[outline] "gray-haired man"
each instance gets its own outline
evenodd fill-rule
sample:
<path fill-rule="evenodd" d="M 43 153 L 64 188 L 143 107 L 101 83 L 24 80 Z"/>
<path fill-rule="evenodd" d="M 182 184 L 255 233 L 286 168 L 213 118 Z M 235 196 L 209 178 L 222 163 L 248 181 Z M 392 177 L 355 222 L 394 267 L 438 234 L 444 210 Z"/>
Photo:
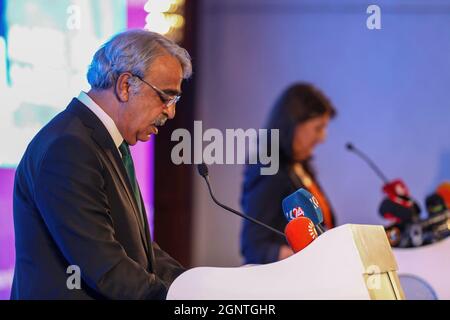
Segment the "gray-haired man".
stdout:
<path fill-rule="evenodd" d="M 129 146 L 149 139 L 150 135 L 158 133 L 158 127 L 175 116 L 175 106 L 180 96 L 181 81 L 191 75 L 191 62 L 187 52 L 163 36 L 143 30 L 132 30 L 118 34 L 97 51 L 88 72 L 88 80 L 92 89 L 87 93 L 81 92 L 77 99 L 73 99 L 67 108 L 53 119 L 37 134 L 28 147 L 17 169 L 14 193 L 14 214 L 16 245 L 16 265 L 11 299 L 164 299 L 171 282 L 185 270 L 178 263 L 151 241 L 145 210 L 135 174 Z M 80 270 L 80 287 L 69 285 L 67 270 Z"/>

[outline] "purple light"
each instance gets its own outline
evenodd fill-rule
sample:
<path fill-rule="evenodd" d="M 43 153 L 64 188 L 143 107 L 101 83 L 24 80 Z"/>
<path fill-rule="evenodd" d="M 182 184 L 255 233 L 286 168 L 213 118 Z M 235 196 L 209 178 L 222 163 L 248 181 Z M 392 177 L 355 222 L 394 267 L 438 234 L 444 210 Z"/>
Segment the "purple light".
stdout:
<path fill-rule="evenodd" d="M 150 141 L 146 143 L 139 143 L 131 149 L 132 153 L 138 181 L 140 186 L 146 209 L 151 232 L 153 236 L 153 210 L 154 206 L 153 191 L 153 179 L 154 175 L 153 170 L 154 167 L 153 162 L 154 138 L 153 136 Z M 128 29 L 141 29 L 145 27 L 145 21 L 147 13 L 144 9 L 147 0 L 128 0 L 127 25 Z"/>
<path fill-rule="evenodd" d="M 15 169 L 0 169 L 0 300 L 9 299 L 10 289 L 12 278 L 12 273 L 14 266 L 15 257 L 14 246 L 13 209 L 13 189 Z"/>
<path fill-rule="evenodd" d="M 128 0 L 128 9 L 127 18 L 128 16 L 127 25 L 128 29 L 141 29 L 145 27 L 145 20 L 148 14 L 144 9 L 145 3 L 146 5 L 147 0 Z"/>

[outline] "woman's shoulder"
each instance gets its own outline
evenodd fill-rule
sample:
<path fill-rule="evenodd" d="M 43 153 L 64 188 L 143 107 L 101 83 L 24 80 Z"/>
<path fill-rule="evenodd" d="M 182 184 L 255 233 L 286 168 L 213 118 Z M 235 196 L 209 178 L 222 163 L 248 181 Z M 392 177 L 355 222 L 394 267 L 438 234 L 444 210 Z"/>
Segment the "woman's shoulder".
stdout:
<path fill-rule="evenodd" d="M 285 165 L 281 165 L 276 173 L 271 175 L 267 175 L 261 174 L 261 169 L 264 166 L 260 164 L 255 164 L 253 165 L 248 165 L 245 167 L 243 184 L 244 192 L 245 190 L 249 191 L 258 186 L 264 185 L 268 186 L 272 186 L 274 188 L 291 183 L 289 175 L 289 166 Z"/>

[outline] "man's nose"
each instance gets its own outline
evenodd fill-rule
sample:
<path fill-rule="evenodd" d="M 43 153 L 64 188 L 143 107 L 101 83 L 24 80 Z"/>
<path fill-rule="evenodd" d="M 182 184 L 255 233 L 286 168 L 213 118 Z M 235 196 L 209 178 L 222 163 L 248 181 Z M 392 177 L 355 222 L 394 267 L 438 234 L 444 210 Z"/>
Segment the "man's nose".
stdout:
<path fill-rule="evenodd" d="M 176 107 L 176 104 L 174 104 L 170 106 L 166 108 L 165 107 L 164 113 L 167 117 L 169 119 L 173 119 L 175 117 L 176 109 L 175 111 Z"/>

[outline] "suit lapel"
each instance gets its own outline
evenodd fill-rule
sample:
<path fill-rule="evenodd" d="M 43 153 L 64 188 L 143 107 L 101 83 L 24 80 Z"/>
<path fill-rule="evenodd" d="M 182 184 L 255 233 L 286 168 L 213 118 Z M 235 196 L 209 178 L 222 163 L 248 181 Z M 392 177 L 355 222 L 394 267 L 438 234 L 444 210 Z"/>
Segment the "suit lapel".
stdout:
<path fill-rule="evenodd" d="M 138 224 L 142 241 L 146 250 L 147 254 L 149 254 L 149 244 L 146 238 L 145 226 L 142 225 L 139 210 L 135 198 L 132 191 L 132 187 L 127 174 L 118 150 L 117 149 L 109 133 L 97 116 L 85 106 L 78 99 L 73 99 L 68 107 L 68 111 L 77 114 L 86 126 L 92 128 L 92 137 L 106 155 L 112 165 L 122 184 L 132 208 L 133 213 Z"/>
<path fill-rule="evenodd" d="M 132 192 L 132 188 L 128 177 L 119 154 L 108 148 L 105 152 L 114 168 L 122 183 L 126 191 L 129 201 L 132 205 L 134 215 L 139 226 L 140 232 L 147 251 L 148 249 L 147 241 L 145 241 L 145 234 L 144 227 L 141 222 L 139 210 L 137 206 L 136 200 Z"/>
<path fill-rule="evenodd" d="M 149 269 L 152 270 L 155 262 L 155 258 L 152 244 L 152 240 L 150 232 L 150 229 L 147 217 L 146 209 L 145 208 L 145 204 L 142 198 L 142 194 L 139 187 L 138 185 L 139 190 L 140 198 L 143 210 L 143 216 L 145 225 L 145 229 L 144 227 L 147 242 L 149 245 L 148 253 L 149 263 Z"/>

